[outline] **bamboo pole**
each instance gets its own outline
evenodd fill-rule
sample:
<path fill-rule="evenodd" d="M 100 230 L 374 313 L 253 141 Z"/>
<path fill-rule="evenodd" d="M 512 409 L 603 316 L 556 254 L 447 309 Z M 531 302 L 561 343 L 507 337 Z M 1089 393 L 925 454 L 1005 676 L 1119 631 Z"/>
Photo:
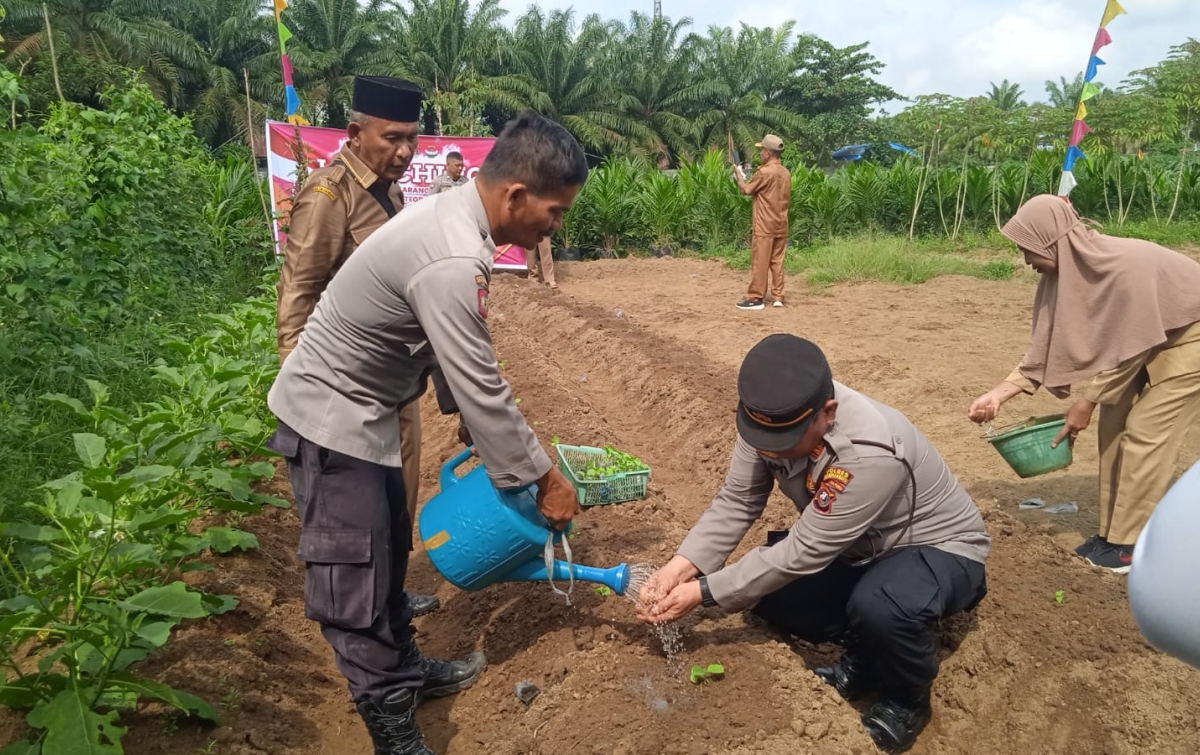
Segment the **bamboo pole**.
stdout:
<path fill-rule="evenodd" d="M 254 124 L 252 112 L 252 103 L 249 78 L 247 69 L 243 68 L 246 98 L 247 120 L 247 133 L 254 163 L 255 184 L 269 229 L 273 221 L 266 197 L 263 191 L 262 183 L 258 174 L 257 159 L 254 148 Z"/>
<path fill-rule="evenodd" d="M 56 89 L 60 102 L 66 102 L 65 97 L 61 88 L 55 50 L 54 42 L 47 5 L 43 2 L 42 7 L 48 42 L 51 56 L 53 76 Z"/>

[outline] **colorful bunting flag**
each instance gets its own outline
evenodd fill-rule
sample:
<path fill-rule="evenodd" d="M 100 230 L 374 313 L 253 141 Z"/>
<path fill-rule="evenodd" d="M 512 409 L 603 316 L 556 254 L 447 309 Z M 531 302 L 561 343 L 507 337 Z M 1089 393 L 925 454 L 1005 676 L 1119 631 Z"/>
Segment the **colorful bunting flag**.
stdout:
<path fill-rule="evenodd" d="M 286 101 L 288 121 L 295 125 L 308 125 L 307 121 L 298 112 L 301 104 L 299 96 L 294 87 L 294 74 L 292 64 L 287 53 L 286 43 L 293 35 L 282 20 L 281 14 L 288 6 L 288 0 L 273 0 L 274 10 L 277 24 Z"/>
<path fill-rule="evenodd" d="M 1098 30 L 1092 50 L 1091 55 L 1095 56 L 1101 48 L 1111 43 L 1112 39 L 1110 33 L 1103 27 Z"/>
<path fill-rule="evenodd" d="M 1077 111 L 1076 116 L 1076 120 L 1084 120 L 1086 117 L 1088 112 L 1086 106 L 1083 102 L 1080 102 Z"/>
<path fill-rule="evenodd" d="M 1106 64 L 1104 63 L 1106 62 L 1094 55 L 1090 58 L 1085 78 L 1085 82 L 1091 82 L 1096 77 L 1098 70 L 1098 66 Z"/>
<path fill-rule="evenodd" d="M 1072 171 L 1064 171 L 1063 173 L 1058 192 L 1058 196 L 1066 198 L 1077 184 L 1077 183 Z"/>
<path fill-rule="evenodd" d="M 1119 15 L 1127 13 L 1117 0 L 1108 0 L 1100 26 L 1102 29 L 1107 27 L 1110 22 Z"/>
<path fill-rule="evenodd" d="M 1077 146 L 1070 146 L 1068 150 L 1066 159 L 1064 165 L 1064 172 L 1069 172 L 1073 171 L 1074 166 L 1078 159 L 1087 159 L 1086 154 Z"/>
<path fill-rule="evenodd" d="M 1091 81 L 1084 84 L 1081 94 L 1081 101 L 1085 102 L 1097 96 L 1100 92 L 1099 86 Z"/>
<path fill-rule="evenodd" d="M 1079 145 L 1085 135 L 1093 130 L 1082 120 L 1076 120 L 1073 126 L 1070 142 L 1070 146 L 1074 147 Z"/>

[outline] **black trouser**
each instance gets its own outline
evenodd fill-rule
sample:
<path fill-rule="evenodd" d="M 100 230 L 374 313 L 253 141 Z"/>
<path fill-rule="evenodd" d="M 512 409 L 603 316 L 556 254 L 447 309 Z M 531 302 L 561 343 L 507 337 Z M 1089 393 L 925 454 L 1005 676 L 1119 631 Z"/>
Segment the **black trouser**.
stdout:
<path fill-rule="evenodd" d="M 752 611 L 773 625 L 811 642 L 836 641 L 873 666 L 885 695 L 904 700 L 925 694 L 939 669 L 935 648 L 934 621 L 975 607 L 987 593 L 984 565 L 930 546 L 913 546 L 898 548 L 866 566 L 854 567 L 838 560 L 819 573 L 803 577 L 764 597 Z"/>
<path fill-rule="evenodd" d="M 289 475 L 302 526 L 298 556 L 306 563 L 305 598 L 306 616 L 320 623 L 323 635 L 335 650 L 337 666 L 347 679 L 355 703 L 386 696 L 402 688 L 420 688 L 423 678 L 410 624 L 412 616 L 404 585 L 412 536 L 401 469 L 371 463 L 310 443 L 281 421 L 269 447 L 287 457 Z"/>

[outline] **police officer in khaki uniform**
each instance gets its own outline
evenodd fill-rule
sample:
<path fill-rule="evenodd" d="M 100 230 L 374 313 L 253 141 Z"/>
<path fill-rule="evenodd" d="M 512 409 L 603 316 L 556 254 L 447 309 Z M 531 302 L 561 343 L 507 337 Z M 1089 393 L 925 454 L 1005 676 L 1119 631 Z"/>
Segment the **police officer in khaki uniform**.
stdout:
<path fill-rule="evenodd" d="M 446 171 L 438 175 L 430 185 L 428 195 L 435 195 L 452 188 L 466 184 L 469 180 L 464 173 L 464 160 L 462 154 L 456 151 L 452 151 L 446 155 Z"/>
<path fill-rule="evenodd" d="M 792 186 L 790 173 L 780 161 L 784 142 L 776 135 L 768 134 L 756 145 L 761 151 L 762 165 L 748 183 L 740 165 L 735 168 L 738 185 L 742 193 L 753 197 L 752 264 L 750 284 L 746 298 L 737 304 L 738 308 L 746 310 L 763 310 L 769 271 L 771 278 L 771 291 L 775 307 L 784 307 L 784 264 L 789 232 L 789 214 Z"/>
<path fill-rule="evenodd" d="M 306 562 L 305 615 L 319 622 L 374 742 L 376 755 L 430 755 L 413 716 L 419 699 L 462 691 L 479 677 L 487 664 L 481 652 L 455 664 L 425 658 L 412 638 L 410 603 L 403 591 L 412 532 L 402 476 L 402 455 L 397 413 L 422 395 L 432 370 L 440 369 L 493 485 L 510 490 L 537 484 L 536 504 L 551 526 L 564 530 L 580 509 L 574 488 L 550 458 L 516 406 L 511 389 L 500 373 L 487 324 L 492 266 L 498 242 L 530 248 L 557 229 L 589 172 L 582 149 L 564 128 L 532 112 L 509 122 L 473 182 L 427 199 L 388 221 L 349 258 L 321 296 L 295 350 L 283 365 L 267 399 L 280 424 L 270 447 L 286 457 L 302 523 L 299 556 Z"/>
<path fill-rule="evenodd" d="M 527 250 L 527 266 L 532 280 L 543 283 L 553 289 L 558 289 L 555 277 L 551 237 L 545 237 L 537 246 L 536 250 Z"/>
<path fill-rule="evenodd" d="M 356 77 L 347 142 L 330 165 L 313 172 L 293 201 L 284 262 L 278 287 L 278 343 L 281 361 L 291 354 L 320 296 L 339 269 L 364 240 L 403 208 L 403 195 L 397 182 L 406 172 L 416 150 L 423 96 L 418 86 L 405 80 L 383 77 Z M 400 415 L 405 484 L 410 515 L 415 513 L 419 491 L 421 429 L 419 402 L 406 405 Z M 416 617 L 436 610 L 440 603 L 436 596 L 409 594 Z"/>
<path fill-rule="evenodd" d="M 778 334 L 765 338 L 748 353 L 739 372 L 738 436 L 725 485 L 672 558 L 640 594 L 639 617 L 653 623 L 678 619 L 700 605 L 735 611 L 748 608 L 771 624 L 811 642 L 837 641 L 846 651 L 837 666 L 816 671 L 850 701 L 877 690 L 881 698 L 861 719 L 875 742 L 890 753 L 909 749 L 931 716 L 930 689 L 938 671 L 933 624 L 941 618 L 975 607 L 986 594 L 985 562 L 991 544 L 978 509 L 927 438 L 903 414 L 834 381 L 824 355 L 816 345 L 792 335 Z M 776 484 L 803 514 L 788 531 L 769 534 L 768 542 L 729 566 L 726 561 L 763 510 Z"/>

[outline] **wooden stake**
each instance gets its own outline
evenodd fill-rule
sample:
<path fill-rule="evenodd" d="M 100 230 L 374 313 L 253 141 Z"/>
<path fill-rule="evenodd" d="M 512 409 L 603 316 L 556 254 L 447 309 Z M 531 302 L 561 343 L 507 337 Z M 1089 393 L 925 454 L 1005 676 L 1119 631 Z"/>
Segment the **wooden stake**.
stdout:
<path fill-rule="evenodd" d="M 247 133 L 252 154 L 252 160 L 254 164 L 255 184 L 269 229 L 273 220 L 267 201 L 262 188 L 262 183 L 258 174 L 257 159 L 254 148 L 254 122 L 252 114 L 252 100 L 250 90 L 250 84 L 247 69 L 243 69 L 245 86 L 247 117 Z M 267 144 L 264 143 L 264 150 Z"/>
<path fill-rule="evenodd" d="M 44 2 L 42 5 L 43 13 L 52 62 L 53 77 L 58 96 L 61 102 L 65 102 L 65 97 L 61 88 L 52 31 L 47 6 Z"/>

